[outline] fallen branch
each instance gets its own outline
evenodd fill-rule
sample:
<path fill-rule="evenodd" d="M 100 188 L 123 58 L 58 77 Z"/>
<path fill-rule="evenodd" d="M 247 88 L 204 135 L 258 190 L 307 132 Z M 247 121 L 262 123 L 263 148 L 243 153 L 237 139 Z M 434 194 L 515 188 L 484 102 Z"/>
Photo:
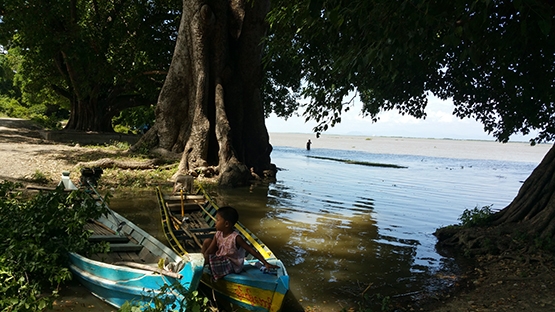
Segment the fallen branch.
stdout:
<path fill-rule="evenodd" d="M 131 169 L 140 170 L 153 169 L 157 168 L 160 163 L 159 159 L 150 159 L 143 161 L 116 160 L 110 158 L 105 158 L 94 161 L 84 162 L 80 162 L 75 166 L 80 167 L 97 167 L 105 169 L 108 168 Z"/>
<path fill-rule="evenodd" d="M 391 296 L 393 297 L 391 298 L 398 298 L 402 297 L 411 296 L 419 294 L 423 292 L 424 291 L 420 290 L 418 291 L 414 291 L 406 293 L 399 294 Z"/>

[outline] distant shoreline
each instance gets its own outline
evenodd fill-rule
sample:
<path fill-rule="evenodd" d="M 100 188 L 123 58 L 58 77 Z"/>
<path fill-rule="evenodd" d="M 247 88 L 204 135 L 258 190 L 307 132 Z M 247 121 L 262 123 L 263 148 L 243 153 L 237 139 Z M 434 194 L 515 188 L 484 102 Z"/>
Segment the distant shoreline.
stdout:
<path fill-rule="evenodd" d="M 318 138 L 313 134 L 289 133 L 270 133 L 270 142 L 274 147 L 278 146 L 295 147 L 305 149 L 306 143 L 309 138 L 312 142 L 311 148 L 316 151 L 318 148 L 365 151 L 370 153 L 389 154 L 416 155 L 435 157 L 496 160 L 539 163 L 553 145 L 552 143 L 542 144 L 532 146 L 527 142 L 518 142 L 500 143 L 495 141 L 479 140 L 441 139 L 429 138 L 391 137 L 348 135 L 339 135 L 323 134 Z"/>

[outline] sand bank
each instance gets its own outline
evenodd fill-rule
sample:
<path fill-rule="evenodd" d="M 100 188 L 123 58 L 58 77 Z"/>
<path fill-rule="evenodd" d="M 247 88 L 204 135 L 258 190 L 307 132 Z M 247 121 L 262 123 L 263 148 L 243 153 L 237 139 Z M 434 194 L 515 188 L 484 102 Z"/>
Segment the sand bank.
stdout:
<path fill-rule="evenodd" d="M 324 148 L 330 149 L 353 150 L 384 154 L 404 154 L 439 157 L 512 161 L 539 163 L 553 145 L 549 144 L 540 144 L 533 146 L 526 142 L 516 142 L 502 143 L 491 141 L 410 138 L 392 137 L 330 135 L 324 134 L 317 138 L 312 134 L 284 133 L 270 133 L 270 143 L 274 146 L 284 146 L 304 148 L 308 139 L 312 140 L 312 149 Z"/>

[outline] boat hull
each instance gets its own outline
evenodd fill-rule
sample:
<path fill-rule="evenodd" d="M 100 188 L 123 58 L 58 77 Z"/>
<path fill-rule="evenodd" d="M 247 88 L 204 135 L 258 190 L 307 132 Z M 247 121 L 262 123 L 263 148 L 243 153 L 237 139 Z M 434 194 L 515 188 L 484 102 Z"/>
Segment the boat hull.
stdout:
<path fill-rule="evenodd" d="M 258 268 L 254 266 L 255 260 L 245 262 L 244 271 L 239 274 L 230 274 L 219 280 L 214 280 L 206 267 L 202 277 L 201 282 L 214 290 L 217 297 L 230 303 L 242 309 L 252 311 L 269 311 L 273 312 L 280 311 L 285 296 L 289 287 L 289 276 L 281 273 L 277 275 L 262 273 Z M 278 260 L 269 260 L 270 263 L 277 265 L 283 268 L 283 264 Z"/>
<path fill-rule="evenodd" d="M 113 306 L 120 308 L 126 301 L 145 308 L 148 305 L 153 306 L 153 298 L 164 299 L 169 297 L 175 309 L 186 308 L 185 297 L 172 287 L 179 285 L 186 291 L 197 289 L 203 272 L 204 258 L 201 253 L 194 253 L 183 255 L 178 254 L 151 235 L 133 223 L 107 207 L 108 213 L 93 221 L 91 220 L 84 229 L 93 233 L 89 239 L 93 242 L 107 242 L 110 247 L 108 253 L 97 253 L 86 256 L 80 253 L 69 253 L 70 269 L 80 282 L 96 296 Z M 102 204 L 107 205 L 96 191 L 91 188 L 97 195 Z M 165 263 L 165 268 L 159 268 L 159 263 Z"/>
<path fill-rule="evenodd" d="M 202 259 L 195 259 L 186 263 L 184 267 L 179 273 L 182 277 L 181 279 L 174 278 L 143 270 L 107 264 L 102 262 L 92 260 L 75 253 L 70 253 L 70 269 L 84 286 L 96 296 L 102 300 L 115 307 L 120 308 L 126 301 L 141 306 L 151 305 L 154 297 L 159 296 L 171 297 L 172 302 L 176 302 L 176 308 L 186 304 L 183 296 L 177 292 L 168 293 L 162 294 L 160 290 L 164 285 L 171 285 L 180 284 L 187 290 L 193 290 L 197 288 L 199 284 L 202 271 Z"/>
<path fill-rule="evenodd" d="M 275 274 L 266 274 L 260 271 L 254 264 L 259 261 L 250 255 L 250 259 L 245 261 L 243 273 L 237 274 L 229 274 L 220 279 L 215 281 L 206 267 L 200 281 L 213 290 L 219 301 L 225 301 L 244 310 L 255 311 L 280 311 L 285 295 L 289 288 L 289 277 L 283 263 L 275 257 L 272 251 L 253 233 L 238 222 L 235 227 L 243 236 L 268 262 L 280 266 Z M 176 225 L 171 221 L 180 218 L 183 220 L 187 219 L 188 213 L 183 213 L 183 207 L 187 205 L 188 196 L 182 196 L 181 199 L 163 195 L 158 187 L 157 194 L 164 232 L 172 248 L 179 254 L 198 250 L 190 250 L 182 244 L 175 231 Z M 204 218 L 208 223 L 204 226 L 213 227 L 215 215 L 218 207 L 202 188 L 206 202 L 199 206 Z M 176 216 L 180 209 L 179 205 L 172 204 L 173 210 L 166 202 L 166 198 L 173 202 L 181 203 L 182 216 Z M 193 227 L 186 227 L 190 233 L 197 233 Z"/>

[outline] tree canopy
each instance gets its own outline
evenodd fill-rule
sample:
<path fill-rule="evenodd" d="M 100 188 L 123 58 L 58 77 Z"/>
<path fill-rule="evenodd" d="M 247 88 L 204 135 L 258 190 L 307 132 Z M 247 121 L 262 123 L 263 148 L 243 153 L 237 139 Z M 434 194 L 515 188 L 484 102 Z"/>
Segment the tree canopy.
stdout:
<path fill-rule="evenodd" d="M 13 96 L 16 91 L 13 87 L 13 78 L 14 74 L 9 63 L 9 61 L 5 54 L 0 54 L 0 94 L 4 95 Z"/>
<path fill-rule="evenodd" d="M 454 114 L 461 118 L 473 118 L 483 123 L 484 129 L 502 142 L 508 141 L 512 134 L 538 131 L 531 143 L 554 140 L 554 116 L 555 46 L 553 20 L 555 2 L 548 0 L 411 1 L 363 0 L 285 0 L 240 2 L 218 1 L 212 3 L 169 0 L 143 1 L 37 1 L 30 3 L 13 0 L 4 0 L 0 5 L 0 44 L 6 47 L 17 47 L 23 58 L 17 72 L 26 76 L 26 88 L 47 88 L 66 98 L 71 108 L 69 129 L 110 131 L 112 118 L 125 108 L 158 102 L 157 109 L 168 114 L 155 120 L 158 126 L 150 142 L 179 153 L 189 144 L 204 144 L 179 168 L 206 166 L 231 157 L 221 155 L 222 150 L 235 151 L 242 155 L 239 162 L 250 159 L 247 166 L 259 171 L 268 169 L 270 148 L 266 134 L 253 138 L 252 133 L 266 133 L 263 117 L 273 112 L 285 118 L 303 109 L 306 118 L 317 120 L 316 132 L 321 132 L 341 121 L 341 114 L 352 107 L 354 96 L 358 96 L 363 104 L 362 113 L 376 122 L 380 112 L 393 109 L 420 118 L 425 118 L 428 95 L 433 94 L 443 99 L 452 98 L 455 105 Z M 172 53 L 186 49 L 173 50 L 177 39 L 179 15 L 187 11 L 190 17 L 205 16 L 197 26 L 185 20 L 190 33 L 183 33 L 182 43 L 190 47 L 174 68 L 175 74 L 165 81 L 170 92 L 163 92 L 162 81 L 169 69 Z M 181 86 L 182 95 L 169 95 L 185 80 L 189 86 Z M 262 46 L 264 68 L 259 70 L 259 50 Z M 229 27 L 229 33 L 215 36 L 215 32 Z M 213 42 L 196 42 L 198 34 Z M 270 29 L 260 47 L 258 37 L 265 36 L 268 24 Z M 228 135 L 228 144 L 215 144 Z M 203 138 L 192 139 L 191 132 Z M 194 77 L 184 77 L 188 70 Z M 215 133 L 223 129 L 226 135 Z M 200 119 L 192 118 L 194 111 Z M 272 9 L 266 14 L 268 3 Z"/>
<path fill-rule="evenodd" d="M 314 131 L 324 131 L 331 125 L 341 121 L 341 112 L 350 108 L 350 95 L 357 92 L 363 104 L 363 114 L 377 121 L 379 111 L 395 109 L 418 118 L 426 117 L 427 94 L 433 94 L 443 99 L 452 98 L 455 105 L 454 114 L 461 118 L 474 118 L 483 123 L 485 130 L 504 143 L 515 133 L 527 134 L 534 129 L 539 133 L 532 143 L 553 140 L 555 133 L 553 117 L 554 113 L 555 51 L 554 2 L 545 0 L 502 1 L 498 0 L 458 1 L 375 1 L 307 0 L 299 1 L 275 0 L 268 16 L 272 31 L 268 37 L 266 61 L 270 83 L 266 84 L 267 92 L 267 113 L 273 111 L 279 116 L 289 116 L 301 106 L 305 109 L 305 116 L 320 122 Z M 299 105 L 292 97 L 307 97 L 308 104 Z"/>
<path fill-rule="evenodd" d="M 412 1 L 274 0 L 268 18 L 270 32 L 265 41 L 265 74 L 263 95 L 266 115 L 275 112 L 278 116 L 288 117 L 303 108 L 306 117 L 319 122 L 314 131 L 321 132 L 341 121 L 341 113 L 351 108 L 354 94 L 358 95 L 363 104 L 363 114 L 377 121 L 379 111 L 395 109 L 418 118 L 426 118 L 427 95 L 433 94 L 443 99 L 453 98 L 456 116 L 474 118 L 483 123 L 485 130 L 504 143 L 514 133 L 538 130 L 540 135 L 533 142 L 553 140 L 553 88 L 555 76 L 553 68 L 555 47 L 553 20 L 553 1 L 545 0 L 500 1 L 496 0 L 458 1 Z M 127 2 L 111 1 L 100 4 L 95 1 L 36 1 L 31 4 L 19 1 L 5 0 L 0 5 L 0 44 L 6 47 L 19 47 L 24 58 L 18 73 L 25 75 L 25 88 L 36 93 L 45 87 L 55 91 L 70 102 L 86 104 L 72 105 L 72 109 L 109 112 L 101 119 L 108 120 L 127 107 L 154 104 L 170 61 L 181 7 L 181 1 L 169 0 Z M 91 128 L 80 121 L 74 118 L 75 128 Z M 299 98 L 307 98 L 308 104 L 300 104 Z"/>
<path fill-rule="evenodd" d="M 67 128 L 81 130 L 112 131 L 111 120 L 122 110 L 130 107 L 151 105 L 155 102 L 171 59 L 171 53 L 175 40 L 179 18 L 180 1 L 171 0 L 143 1 L 35 1 L 31 2 L 4 0 L 0 5 L 0 44 L 8 49 L 18 48 L 23 60 L 17 74 L 25 78 L 25 88 L 30 93 L 38 93 L 45 89 L 53 91 L 66 100 L 72 111 Z"/>

